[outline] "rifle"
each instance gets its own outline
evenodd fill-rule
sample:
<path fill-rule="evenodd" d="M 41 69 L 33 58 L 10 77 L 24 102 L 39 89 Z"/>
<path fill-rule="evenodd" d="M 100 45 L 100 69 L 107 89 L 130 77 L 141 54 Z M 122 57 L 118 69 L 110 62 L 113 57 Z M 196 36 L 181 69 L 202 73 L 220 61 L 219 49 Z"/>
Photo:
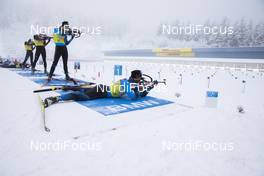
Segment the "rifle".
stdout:
<path fill-rule="evenodd" d="M 85 84 L 74 86 L 69 86 L 65 85 L 59 86 L 51 86 L 50 88 L 35 90 L 32 92 L 35 93 L 51 91 L 61 90 L 66 91 L 70 90 L 77 91 L 83 88 L 91 88 L 96 86 L 96 84 L 94 83 L 87 83 L 89 84 Z M 153 86 L 161 83 L 165 85 L 166 85 L 166 79 L 163 79 L 163 81 L 153 80 L 153 78 L 151 76 L 144 74 L 143 73 L 142 78 L 139 84 L 139 85 L 143 85 L 145 87 L 149 86 Z M 136 83 L 135 86 L 137 85 Z M 150 80 L 147 80 L 148 79 Z"/>
<path fill-rule="evenodd" d="M 76 38 L 79 38 L 81 36 L 82 32 L 78 29 L 74 28 L 75 29 L 68 28 L 66 29 L 64 29 L 64 34 L 68 35 L 72 35 Z"/>
<path fill-rule="evenodd" d="M 91 84 L 86 84 L 75 86 L 66 86 L 68 85 L 62 86 L 51 86 L 50 88 L 42 89 L 34 90 L 33 93 L 37 93 L 42 92 L 52 91 L 61 90 L 66 91 L 70 90 L 77 91 L 84 88 L 91 88 L 97 85 L 93 83 L 94 84 L 89 83 Z"/>
<path fill-rule="evenodd" d="M 52 39 L 54 37 L 51 37 L 45 34 L 39 34 L 39 37 L 44 40 Z"/>
<path fill-rule="evenodd" d="M 166 79 L 163 79 L 163 81 L 153 80 L 154 79 L 150 76 L 145 74 L 142 74 L 142 77 L 141 82 L 143 85 L 147 84 L 151 84 L 156 85 L 161 83 L 165 85 L 166 85 Z"/>
<path fill-rule="evenodd" d="M 166 79 L 162 79 L 164 80 L 162 81 L 155 80 L 154 82 L 157 84 L 163 83 L 162 84 L 166 85 Z"/>
<path fill-rule="evenodd" d="M 82 32 L 80 30 L 76 29 L 72 29 L 71 32 L 74 36 L 75 38 L 79 38 L 81 36 Z"/>

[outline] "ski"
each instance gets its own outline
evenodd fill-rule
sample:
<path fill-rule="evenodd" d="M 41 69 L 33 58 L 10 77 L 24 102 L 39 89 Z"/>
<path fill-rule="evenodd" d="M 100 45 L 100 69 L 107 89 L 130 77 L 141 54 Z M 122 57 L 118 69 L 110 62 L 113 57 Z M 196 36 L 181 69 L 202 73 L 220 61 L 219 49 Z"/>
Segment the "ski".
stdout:
<path fill-rule="evenodd" d="M 44 125 L 44 129 L 46 132 L 50 132 L 50 130 L 46 125 L 46 121 L 45 110 L 45 106 L 43 101 L 41 97 L 38 95 L 38 97 L 39 103 L 41 107 L 41 111 Z"/>

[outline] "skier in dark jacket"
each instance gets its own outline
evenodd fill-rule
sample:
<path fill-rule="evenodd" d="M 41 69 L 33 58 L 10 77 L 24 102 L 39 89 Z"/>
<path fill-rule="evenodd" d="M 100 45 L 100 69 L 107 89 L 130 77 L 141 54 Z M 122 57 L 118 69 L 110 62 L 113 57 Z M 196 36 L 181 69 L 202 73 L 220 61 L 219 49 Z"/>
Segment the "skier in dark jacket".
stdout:
<path fill-rule="evenodd" d="M 46 36 L 47 35 L 39 34 L 38 35 L 34 35 L 34 43 L 36 47 L 35 57 L 32 68 L 32 72 L 34 73 L 36 64 L 38 60 L 40 55 L 42 56 L 42 58 L 44 66 L 44 73 L 47 74 L 47 67 L 46 56 L 46 52 L 45 45 L 46 47 L 49 43 L 51 38 Z"/>
<path fill-rule="evenodd" d="M 103 84 L 89 86 L 85 87 L 76 87 L 76 89 L 69 89 L 72 90 L 68 93 L 58 96 L 53 97 L 49 97 L 44 100 L 44 104 L 46 108 L 47 107 L 52 104 L 62 101 L 68 101 L 72 100 L 77 101 L 84 101 L 101 98 L 127 98 L 132 100 L 144 97 L 148 94 L 151 89 L 153 89 L 157 82 L 152 82 L 146 86 L 142 84 L 141 86 L 142 74 L 143 73 L 139 70 L 135 70 L 131 72 L 131 75 L 129 79 L 123 79 L 116 82 L 110 86 L 102 85 Z"/>

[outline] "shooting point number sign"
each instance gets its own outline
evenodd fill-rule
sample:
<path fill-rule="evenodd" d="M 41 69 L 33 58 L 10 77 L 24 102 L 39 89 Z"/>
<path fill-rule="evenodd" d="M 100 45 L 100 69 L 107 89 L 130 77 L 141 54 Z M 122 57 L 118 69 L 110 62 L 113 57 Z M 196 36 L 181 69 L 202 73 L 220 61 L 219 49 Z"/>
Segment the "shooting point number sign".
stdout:
<path fill-rule="evenodd" d="M 122 74 L 122 65 L 115 65 L 114 68 L 114 75 L 117 76 L 121 76 Z"/>

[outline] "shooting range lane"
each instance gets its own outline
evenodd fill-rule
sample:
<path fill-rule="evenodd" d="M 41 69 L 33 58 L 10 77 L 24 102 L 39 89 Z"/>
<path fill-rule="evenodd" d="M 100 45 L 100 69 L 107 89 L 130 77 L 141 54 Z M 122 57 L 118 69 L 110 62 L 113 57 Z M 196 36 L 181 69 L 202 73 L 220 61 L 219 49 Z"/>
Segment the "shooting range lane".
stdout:
<path fill-rule="evenodd" d="M 154 107 L 166 105 L 173 103 L 172 101 L 167 100 L 148 96 L 143 98 L 136 100 L 131 101 L 131 100 L 119 98 L 105 98 L 93 100 L 86 101 L 82 101 L 76 102 L 99 113 L 105 116 L 113 115 L 123 113 L 129 112 L 137 110 L 141 110 Z M 47 79 L 45 74 L 39 71 L 36 71 L 35 74 L 31 74 L 31 70 L 11 69 L 13 70 L 10 70 L 15 72 L 21 76 L 29 78 L 32 81 L 38 84 L 43 85 Z M 46 85 L 49 86 L 74 86 L 74 82 L 66 81 L 63 77 L 59 75 L 55 75 L 53 79 Z M 76 81 L 80 84 L 87 84 L 91 82 L 89 82 L 77 79 Z M 67 92 L 63 91 L 56 91 L 57 93 L 62 94 L 68 93 L 68 90 Z M 118 70 L 121 67 L 117 67 Z M 120 74 L 120 72 L 117 73 Z"/>

